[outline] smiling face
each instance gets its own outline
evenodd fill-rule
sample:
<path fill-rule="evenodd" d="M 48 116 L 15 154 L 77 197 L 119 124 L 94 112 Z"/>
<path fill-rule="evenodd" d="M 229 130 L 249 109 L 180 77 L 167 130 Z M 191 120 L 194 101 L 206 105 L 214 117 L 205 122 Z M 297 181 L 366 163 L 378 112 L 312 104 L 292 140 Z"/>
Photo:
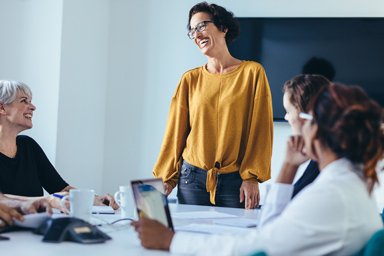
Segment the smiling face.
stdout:
<path fill-rule="evenodd" d="M 204 31 L 200 32 L 196 30 L 195 35 L 194 41 L 204 55 L 212 57 L 218 56 L 224 47 L 227 48 L 226 42 L 225 38 L 226 30 L 224 32 L 220 30 L 211 22 L 207 22 L 206 27 Z M 190 21 L 190 26 L 193 30 L 200 23 L 204 21 L 209 21 L 213 19 L 208 13 L 200 12 L 193 15 Z"/>
<path fill-rule="evenodd" d="M 290 124 L 292 131 L 293 135 L 301 135 L 302 131 L 302 125 L 303 125 L 302 121 L 299 117 L 300 110 L 293 105 L 290 100 L 290 95 L 288 92 L 284 93 L 283 101 L 283 105 L 286 111 L 286 113 L 284 119 Z"/>
<path fill-rule="evenodd" d="M 32 122 L 33 112 L 36 108 L 31 102 L 30 97 L 23 92 L 19 91 L 15 99 L 12 103 L 8 105 L 1 103 L 0 113 L 4 120 L 3 124 L 6 123 L 10 125 L 14 129 L 19 132 L 32 128 Z"/>

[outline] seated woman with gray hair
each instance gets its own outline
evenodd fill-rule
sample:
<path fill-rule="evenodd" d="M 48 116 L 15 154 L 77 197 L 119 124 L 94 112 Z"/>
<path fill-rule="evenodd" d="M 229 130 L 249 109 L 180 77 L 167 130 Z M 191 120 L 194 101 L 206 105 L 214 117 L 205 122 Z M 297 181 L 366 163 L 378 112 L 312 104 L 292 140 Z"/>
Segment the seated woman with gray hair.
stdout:
<path fill-rule="evenodd" d="M 63 195 L 73 188 L 60 176 L 48 159 L 41 147 L 31 138 L 25 135 L 19 135 L 20 132 L 32 128 L 32 121 L 33 113 L 36 108 L 31 102 L 32 98 L 32 93 L 29 87 L 23 83 L 15 81 L 0 80 L 0 191 L 9 197 L 24 200 L 33 200 L 37 197 L 43 197 L 43 187 L 49 194 L 58 193 Z M 110 205 L 115 209 L 119 208 L 111 195 L 107 194 L 105 196 L 95 196 L 95 205 Z M 61 198 L 50 195 L 45 197 L 53 207 L 62 210 L 61 205 Z"/>

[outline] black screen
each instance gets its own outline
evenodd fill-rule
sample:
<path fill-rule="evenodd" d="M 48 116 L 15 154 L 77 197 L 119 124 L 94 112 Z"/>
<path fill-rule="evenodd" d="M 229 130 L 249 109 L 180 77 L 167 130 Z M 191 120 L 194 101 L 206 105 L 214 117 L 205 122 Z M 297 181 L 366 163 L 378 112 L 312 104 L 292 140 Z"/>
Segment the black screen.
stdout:
<path fill-rule="evenodd" d="M 283 120 L 285 113 L 282 102 L 283 94 L 282 90 L 284 83 L 300 73 L 319 73 L 329 77 L 332 81 L 339 82 L 349 85 L 358 85 L 364 88 L 371 97 L 384 106 L 384 18 L 238 18 L 240 25 L 241 33 L 238 39 L 229 45 L 229 50 L 234 57 L 245 60 L 251 60 L 261 63 L 265 69 L 271 87 L 273 106 L 274 120 Z"/>

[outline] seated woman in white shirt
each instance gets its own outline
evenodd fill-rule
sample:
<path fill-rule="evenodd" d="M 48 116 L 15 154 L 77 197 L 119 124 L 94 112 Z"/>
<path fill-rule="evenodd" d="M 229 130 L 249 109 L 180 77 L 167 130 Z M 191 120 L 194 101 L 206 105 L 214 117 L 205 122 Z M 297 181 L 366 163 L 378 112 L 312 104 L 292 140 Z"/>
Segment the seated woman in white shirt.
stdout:
<path fill-rule="evenodd" d="M 266 251 L 267 255 L 351 255 L 361 250 L 372 235 L 384 227 L 371 194 L 373 187 L 378 181 L 376 170 L 377 162 L 384 157 L 384 132 L 382 126 L 384 115 L 384 110 L 359 87 L 352 87 L 336 84 L 321 88 L 315 98 L 310 101 L 309 113 L 302 113 L 303 122 L 302 135 L 291 136 L 288 140 L 284 163 L 276 183 L 272 185 L 265 201 L 258 228 L 242 236 L 224 236 L 177 232 L 173 232 L 157 221 L 144 218 L 132 223 L 138 233 L 143 247 L 155 249 L 165 249 L 175 253 L 214 255 L 232 255 L 245 254 L 261 250 Z M 316 180 L 307 186 L 291 200 L 293 189 L 292 183 L 298 167 L 309 157 L 318 163 L 320 173 Z"/>
<path fill-rule="evenodd" d="M 325 86 L 329 86 L 331 82 L 328 79 L 321 75 L 313 75 L 303 74 L 295 77 L 285 83 L 283 89 L 284 93 L 283 100 L 283 106 L 286 111 L 285 120 L 287 120 L 291 128 L 293 135 L 301 135 L 303 123 L 298 115 L 302 112 L 308 112 L 309 108 L 308 104 L 310 99 L 314 98 L 320 89 Z M 300 191 L 315 180 L 319 174 L 318 164 L 312 160 L 308 163 L 304 163 L 303 165 L 307 165 L 305 170 L 301 177 L 295 182 L 292 198 L 296 196 Z"/>

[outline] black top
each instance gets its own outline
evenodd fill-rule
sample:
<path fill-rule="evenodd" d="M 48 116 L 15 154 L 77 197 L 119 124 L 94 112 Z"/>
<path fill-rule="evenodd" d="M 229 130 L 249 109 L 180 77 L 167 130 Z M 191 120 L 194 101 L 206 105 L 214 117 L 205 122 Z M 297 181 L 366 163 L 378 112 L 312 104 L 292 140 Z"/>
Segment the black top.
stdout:
<path fill-rule="evenodd" d="M 24 196 L 43 196 L 43 188 L 49 193 L 59 192 L 64 189 L 68 185 L 57 172 L 39 145 L 30 137 L 24 135 L 20 135 L 16 137 L 17 151 L 16 158 L 10 158 L 1 153 L 0 154 L 0 191 L 5 194 L 10 194 Z"/>
<path fill-rule="evenodd" d="M 317 163 L 311 160 L 305 171 L 302 176 L 294 185 L 294 189 L 293 193 L 292 198 L 295 197 L 297 193 L 298 193 L 305 187 L 309 184 L 313 182 L 319 174 L 319 170 L 318 165 Z"/>

